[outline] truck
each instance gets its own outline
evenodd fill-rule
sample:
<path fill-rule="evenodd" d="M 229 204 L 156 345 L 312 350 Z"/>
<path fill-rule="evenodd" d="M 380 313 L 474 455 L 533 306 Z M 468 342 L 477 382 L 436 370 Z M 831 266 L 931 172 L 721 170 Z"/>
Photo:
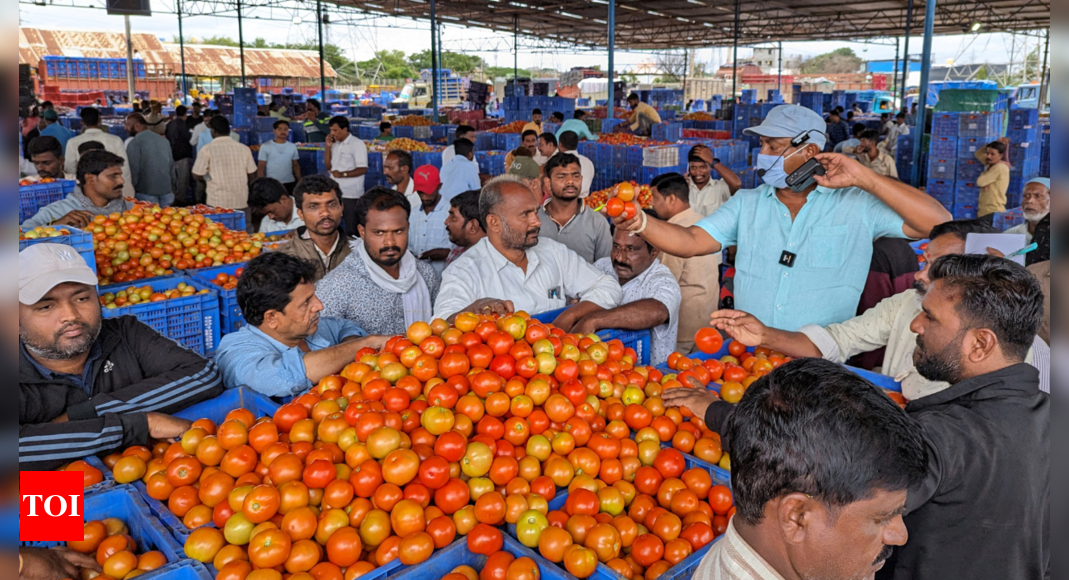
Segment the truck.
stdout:
<path fill-rule="evenodd" d="M 1013 92 L 1013 96 L 1014 102 L 1017 108 L 1028 109 L 1034 109 L 1039 107 L 1039 103 L 1041 87 L 1040 83 L 1030 83 L 1018 86 Z M 1045 111 L 1049 110 L 1050 104 L 1049 100 L 1050 96 L 1048 87 L 1047 100 L 1041 110 Z"/>

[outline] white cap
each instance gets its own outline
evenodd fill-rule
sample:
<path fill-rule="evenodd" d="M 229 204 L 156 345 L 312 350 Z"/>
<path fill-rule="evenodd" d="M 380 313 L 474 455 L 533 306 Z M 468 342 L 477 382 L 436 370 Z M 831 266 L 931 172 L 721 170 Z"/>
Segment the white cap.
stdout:
<path fill-rule="evenodd" d="M 54 288 L 65 283 L 77 283 L 95 287 L 98 281 L 96 275 L 81 256 L 71 246 L 43 243 L 28 247 L 19 253 L 19 302 L 28 306 L 37 304 Z"/>

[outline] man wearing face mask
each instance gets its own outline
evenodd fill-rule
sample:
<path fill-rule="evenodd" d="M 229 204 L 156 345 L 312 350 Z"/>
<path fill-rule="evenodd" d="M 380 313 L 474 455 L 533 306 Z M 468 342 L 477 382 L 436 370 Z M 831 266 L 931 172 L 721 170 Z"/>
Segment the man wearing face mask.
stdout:
<path fill-rule="evenodd" d="M 763 346 L 796 358 L 816 357 L 842 363 L 859 354 L 886 347 L 881 373 L 902 383 L 902 391 L 907 400 L 915 400 L 946 390 L 950 384 L 928 380 L 914 367 L 913 354 L 916 349 L 916 335 L 910 327 L 915 318 L 922 313 L 921 303 L 931 287 L 930 272 L 932 263 L 945 256 L 964 254 L 966 239 L 969 234 L 995 233 L 993 229 L 974 221 L 957 221 L 939 225 L 931 232 L 929 245 L 925 253 L 925 268 L 917 275 L 914 289 L 892 296 L 861 315 L 845 322 L 824 327 L 808 324 L 795 333 L 768 327 L 752 315 L 738 311 L 720 311 L 713 314 L 713 326 L 723 331 L 730 337 L 750 347 Z M 1049 392 L 1050 351 L 1045 342 L 1037 338 L 1026 361 L 1040 370 L 1042 391 Z"/>
<path fill-rule="evenodd" d="M 615 218 L 616 226 L 639 234 L 664 253 L 685 258 L 719 253 L 724 247 L 738 246 L 735 292 L 736 306 L 772 326 L 794 331 L 807 324 L 827 325 L 853 318 L 870 268 L 873 240 L 883 237 L 923 238 L 938 224 L 951 220 L 950 214 L 934 199 L 903 183 L 879 175 L 843 155 L 821 153 L 825 144 L 824 121 L 817 113 L 802 107 L 789 105 L 774 108 L 761 126 L 746 129 L 747 133 L 761 137 L 762 149 L 757 165 L 765 183 L 746 195 L 735 195 L 712 215 L 690 228 L 668 224 L 640 213 L 633 219 Z M 824 172 L 806 179 L 813 167 Z"/>

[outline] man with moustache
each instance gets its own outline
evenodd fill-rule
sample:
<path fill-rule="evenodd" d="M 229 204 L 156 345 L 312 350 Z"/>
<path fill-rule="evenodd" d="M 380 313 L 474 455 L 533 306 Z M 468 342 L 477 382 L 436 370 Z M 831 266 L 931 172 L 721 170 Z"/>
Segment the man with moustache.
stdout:
<path fill-rule="evenodd" d="M 343 212 L 343 207 L 338 184 L 326 175 L 314 175 L 303 178 L 294 189 L 293 197 L 298 217 L 304 222 L 305 226 L 298 228 L 293 239 L 279 247 L 278 251 L 310 262 L 315 265 L 315 282 L 336 268 L 351 254 L 349 238 L 340 230 Z"/>
<path fill-rule="evenodd" d="M 545 179 L 552 194 L 539 209 L 538 216 L 541 221 L 541 236 L 561 243 L 590 263 L 609 257 L 612 246 L 612 238 L 607 220 L 603 216 L 587 207 L 580 197 L 583 180 L 581 163 L 577 157 L 569 153 L 558 153 L 544 165 Z"/>
<path fill-rule="evenodd" d="M 432 308 L 442 280 L 429 262 L 417 259 L 409 250 L 410 223 L 412 208 L 403 194 L 383 187 L 377 187 L 368 191 L 359 201 L 355 209 L 359 236 L 363 243 L 356 243 L 351 255 L 317 284 L 317 292 L 325 307 L 322 316 L 347 320 L 355 323 L 370 334 L 390 336 L 403 335 L 413 323 L 433 321 Z"/>
<path fill-rule="evenodd" d="M 688 169 L 686 177 L 690 188 L 690 202 L 692 209 L 702 217 L 712 214 L 742 188 L 742 180 L 718 159 L 714 158 L 712 150 L 703 145 L 696 145 L 688 154 Z M 716 170 L 721 179 L 712 179 L 712 170 Z"/>
<path fill-rule="evenodd" d="M 450 204 L 440 196 L 441 184 L 438 169 L 428 164 L 417 169 L 414 176 L 415 188 L 421 203 L 414 207 L 410 219 L 410 246 L 413 253 L 422 261 L 429 262 L 439 276 L 446 266 L 446 261 L 453 247 L 445 224 L 450 214 Z"/>
<path fill-rule="evenodd" d="M 1022 209 L 1026 222 L 1010 229 L 1005 233 L 1022 234 L 1026 235 L 1026 244 L 1032 243 L 1037 227 L 1050 213 L 1050 205 L 1051 199 L 1049 178 L 1034 178 L 1025 185 L 1022 196 Z"/>
<path fill-rule="evenodd" d="M 597 311 L 586 316 L 573 327 L 572 333 L 582 335 L 591 334 L 606 329 L 641 330 L 651 329 L 650 364 L 656 366 L 666 363 L 669 356 L 674 350 L 677 342 L 680 306 L 682 299 L 680 288 L 670 269 L 658 260 L 659 252 L 638 236 L 631 236 L 626 230 L 614 230 L 611 256 L 600 260 L 594 264 L 595 268 L 617 279 L 622 286 L 623 300 L 620 307 L 609 310 Z"/>
<path fill-rule="evenodd" d="M 459 195 L 450 200 L 449 214 L 445 222 L 446 227 L 450 241 L 454 246 L 446 260 L 446 264 L 450 265 L 454 262 L 470 248 L 487 236 L 480 222 L 479 209 L 479 191 L 473 190 Z"/>
<path fill-rule="evenodd" d="M 123 212 L 132 208 L 134 203 L 125 201 L 123 197 L 124 184 L 123 169 L 125 162 L 123 158 L 105 151 L 91 151 L 80 158 L 76 172 L 76 177 L 79 186 L 63 200 L 50 204 L 39 210 L 37 214 L 23 223 L 22 227 L 28 229 L 51 225 L 67 225 L 84 229 L 97 216 Z"/>
<path fill-rule="evenodd" d="M 538 216 L 539 205 L 532 191 L 518 178 L 506 175 L 494 179 L 483 188 L 480 198 L 480 220 L 487 237 L 468 250 L 444 272 L 442 291 L 435 305 L 435 318 L 453 321 L 462 312 L 507 314 L 521 310 L 531 314 L 541 314 L 561 309 L 575 301 L 579 302 L 558 316 L 553 324 L 567 332 L 581 319 L 598 310 L 615 308 L 622 300 L 622 292 L 616 281 L 596 269 L 577 254 L 558 242 L 540 238 L 541 222 Z"/>

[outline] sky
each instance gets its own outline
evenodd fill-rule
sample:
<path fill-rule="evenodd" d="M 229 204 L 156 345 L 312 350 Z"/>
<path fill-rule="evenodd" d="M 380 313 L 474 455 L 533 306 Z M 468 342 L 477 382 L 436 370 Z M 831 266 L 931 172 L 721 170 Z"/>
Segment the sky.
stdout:
<path fill-rule="evenodd" d="M 327 27 L 327 40 L 339 45 L 355 60 L 369 60 L 376 50 L 398 49 L 410 54 L 430 48 L 429 26 L 425 22 L 379 17 L 350 25 L 336 24 Z M 1014 52 L 1016 62 L 1022 61 L 1026 52 L 1022 35 L 982 34 L 935 37 L 933 45 L 933 64 L 1009 63 Z M 106 15 L 103 9 L 46 7 L 19 3 L 20 26 L 47 28 L 120 32 L 124 30 L 123 17 Z M 272 42 L 306 42 L 315 40 L 315 17 L 312 11 L 294 12 L 289 10 L 260 8 L 253 11 L 243 27 L 246 40 L 262 37 Z M 441 32 L 446 50 L 480 55 L 492 66 L 512 66 L 511 36 L 485 30 L 446 25 Z M 564 70 L 577 66 L 607 65 L 607 52 L 554 46 L 544 50 L 522 49 L 519 58 L 519 68 L 539 67 Z M 843 47 L 849 47 L 865 60 L 892 60 L 895 55 L 894 40 L 876 39 L 881 44 L 818 41 L 784 43 L 784 55 L 816 56 Z M 200 38 L 222 35 L 237 39 L 237 19 L 208 16 L 185 19 L 184 28 L 187 37 Z M 131 18 L 134 33 L 151 33 L 169 42 L 178 35 L 177 18 L 172 14 L 160 13 L 152 17 Z M 699 49 L 695 61 L 705 63 L 709 71 L 731 61 L 731 47 Z M 651 53 L 617 51 L 615 59 L 618 72 L 655 58 Z M 154 9 L 173 12 L 173 0 L 153 0 Z M 910 53 L 919 59 L 923 40 L 918 37 L 910 41 Z M 94 5 L 98 0 L 74 0 L 77 5 Z M 740 60 L 748 57 L 752 50 L 740 47 Z M 1028 50 L 1033 49 L 1040 40 L 1028 38 Z M 287 21 L 255 20 L 256 16 L 285 19 Z M 302 19 L 295 23 L 294 15 Z"/>

